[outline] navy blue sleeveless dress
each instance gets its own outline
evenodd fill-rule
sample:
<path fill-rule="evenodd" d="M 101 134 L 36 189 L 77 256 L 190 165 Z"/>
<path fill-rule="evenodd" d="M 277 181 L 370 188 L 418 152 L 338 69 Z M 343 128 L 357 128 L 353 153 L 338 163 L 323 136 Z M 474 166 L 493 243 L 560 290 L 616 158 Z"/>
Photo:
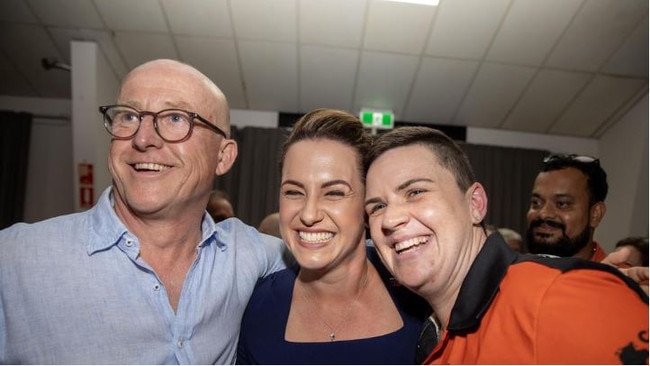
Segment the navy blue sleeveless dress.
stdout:
<path fill-rule="evenodd" d="M 260 280 L 249 302 L 243 317 L 237 355 L 237 364 L 398 364 L 415 364 L 416 345 L 423 322 L 431 312 L 428 304 L 402 286 L 396 286 L 392 277 L 382 264 L 373 247 L 368 247 L 368 257 L 378 271 L 399 311 L 404 324 L 399 330 L 385 335 L 364 339 L 346 341 L 307 343 L 288 342 L 284 338 L 298 267 L 296 266 L 274 273 Z"/>

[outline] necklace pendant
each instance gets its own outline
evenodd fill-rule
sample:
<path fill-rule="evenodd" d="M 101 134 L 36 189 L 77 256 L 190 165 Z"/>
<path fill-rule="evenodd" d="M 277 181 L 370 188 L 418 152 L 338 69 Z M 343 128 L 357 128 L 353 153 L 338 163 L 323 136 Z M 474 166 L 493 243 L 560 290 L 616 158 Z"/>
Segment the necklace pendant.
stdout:
<path fill-rule="evenodd" d="M 329 337 L 330 341 L 334 341 L 336 336 L 335 333 L 330 333 Z"/>

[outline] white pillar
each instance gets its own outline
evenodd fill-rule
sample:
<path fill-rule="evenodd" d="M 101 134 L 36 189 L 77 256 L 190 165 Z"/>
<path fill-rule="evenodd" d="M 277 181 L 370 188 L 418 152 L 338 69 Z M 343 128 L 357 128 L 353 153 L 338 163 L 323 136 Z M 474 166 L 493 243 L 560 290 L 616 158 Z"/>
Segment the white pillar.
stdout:
<path fill-rule="evenodd" d="M 83 211 L 95 203 L 100 193 L 112 183 L 107 166 L 107 159 L 110 139 L 102 124 L 102 118 L 98 110 L 99 105 L 113 103 L 117 91 L 118 79 L 105 60 L 96 43 L 91 42 L 71 41 L 71 48 L 72 114 L 73 168 L 74 203 L 75 211 Z"/>

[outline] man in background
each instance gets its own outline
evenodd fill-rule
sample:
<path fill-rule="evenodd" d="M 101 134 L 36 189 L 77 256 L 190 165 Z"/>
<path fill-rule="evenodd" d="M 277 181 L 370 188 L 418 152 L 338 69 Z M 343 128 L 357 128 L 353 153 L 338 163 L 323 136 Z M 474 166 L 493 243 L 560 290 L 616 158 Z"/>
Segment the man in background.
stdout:
<path fill-rule="evenodd" d="M 562 257 L 576 257 L 601 262 L 607 255 L 600 245 L 593 240 L 593 234 L 606 212 L 605 199 L 608 191 L 607 176 L 598 159 L 587 156 L 554 154 L 544 158 L 542 168 L 536 178 L 532 189 L 530 205 L 527 215 L 528 226 L 527 235 L 527 248 L 530 253 L 552 255 Z"/>
<path fill-rule="evenodd" d="M 219 190 L 213 190 L 210 195 L 206 209 L 216 223 L 217 223 L 231 217 L 234 217 L 234 210 L 230 201 L 227 194 L 223 191 Z"/>
<path fill-rule="evenodd" d="M 619 240 L 615 245 L 614 253 L 625 251 L 627 252 L 626 260 L 620 265 L 625 268 L 634 267 L 648 267 L 649 263 L 649 254 L 648 237 L 631 236 Z"/>
<path fill-rule="evenodd" d="M 644 291 L 648 293 L 648 284 L 649 270 L 647 266 L 631 266 L 627 263 L 631 254 L 628 250 L 614 251 L 608 255 L 597 242 L 593 240 L 594 231 L 606 213 L 605 201 L 608 191 L 607 175 L 597 158 L 572 154 L 553 154 L 544 158 L 541 170 L 534 182 L 527 219 L 529 226 L 527 233 L 527 248 L 530 253 L 563 257 L 575 257 L 608 264 L 616 267 L 639 284 Z"/>
<path fill-rule="evenodd" d="M 259 232 L 274 236 L 280 238 L 281 238 L 279 227 L 279 212 L 275 212 L 267 215 L 260 223 L 258 230 Z"/>
<path fill-rule="evenodd" d="M 514 230 L 509 228 L 503 227 L 496 229 L 501 235 L 504 239 L 506 243 L 510 248 L 519 253 L 525 253 L 523 240 L 520 234 Z"/>

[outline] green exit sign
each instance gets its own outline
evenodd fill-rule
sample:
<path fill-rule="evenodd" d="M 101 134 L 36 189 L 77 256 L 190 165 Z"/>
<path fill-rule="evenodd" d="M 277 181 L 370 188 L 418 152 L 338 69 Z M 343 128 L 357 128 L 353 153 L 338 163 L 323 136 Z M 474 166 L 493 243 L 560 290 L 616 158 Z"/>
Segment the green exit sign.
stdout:
<path fill-rule="evenodd" d="M 360 119 L 365 127 L 369 128 L 386 129 L 392 129 L 394 126 L 394 113 L 387 111 L 365 110 L 366 109 L 360 111 Z"/>

